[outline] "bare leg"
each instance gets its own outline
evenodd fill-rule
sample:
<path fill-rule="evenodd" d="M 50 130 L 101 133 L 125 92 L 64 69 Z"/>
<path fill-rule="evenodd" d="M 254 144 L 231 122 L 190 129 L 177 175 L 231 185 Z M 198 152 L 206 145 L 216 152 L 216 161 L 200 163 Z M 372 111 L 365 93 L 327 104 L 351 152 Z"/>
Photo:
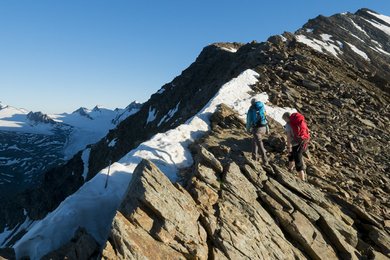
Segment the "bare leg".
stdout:
<path fill-rule="evenodd" d="M 264 146 L 262 141 L 262 137 L 265 133 L 266 132 L 266 128 L 265 127 L 262 127 L 258 128 L 254 128 L 253 131 L 253 148 L 252 157 L 254 157 L 256 161 L 258 159 L 258 155 L 261 154 L 263 164 L 268 164 L 268 160 Z"/>
<path fill-rule="evenodd" d="M 304 170 L 302 170 L 298 172 L 298 177 L 303 181 L 307 180 L 306 179 L 305 173 Z"/>

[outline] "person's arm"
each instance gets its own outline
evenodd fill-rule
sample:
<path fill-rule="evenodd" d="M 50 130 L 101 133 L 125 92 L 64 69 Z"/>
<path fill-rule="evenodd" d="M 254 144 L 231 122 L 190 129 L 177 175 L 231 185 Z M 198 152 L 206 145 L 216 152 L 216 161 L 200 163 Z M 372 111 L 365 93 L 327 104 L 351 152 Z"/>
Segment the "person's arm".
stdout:
<path fill-rule="evenodd" d="M 246 129 L 249 133 L 251 126 L 252 122 L 250 110 L 249 112 L 248 110 L 247 115 L 246 125 Z"/>
<path fill-rule="evenodd" d="M 291 153 L 292 151 L 292 140 L 293 142 L 292 138 L 293 138 L 292 132 L 292 128 L 287 124 L 285 128 L 286 132 L 287 140 L 287 149 L 288 153 Z"/>
<path fill-rule="evenodd" d="M 287 149 L 288 153 L 291 153 L 292 151 L 292 142 L 290 134 L 287 134 Z"/>

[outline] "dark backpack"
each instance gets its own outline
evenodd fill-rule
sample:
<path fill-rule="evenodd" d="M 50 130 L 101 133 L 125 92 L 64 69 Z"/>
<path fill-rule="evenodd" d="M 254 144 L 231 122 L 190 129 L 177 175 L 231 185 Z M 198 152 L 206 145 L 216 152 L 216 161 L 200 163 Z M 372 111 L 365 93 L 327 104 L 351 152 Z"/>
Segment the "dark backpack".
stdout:
<path fill-rule="evenodd" d="M 290 117 L 290 125 L 294 133 L 294 139 L 300 143 L 304 141 L 306 142 L 309 141 L 310 137 L 309 130 L 305 121 L 305 119 L 303 115 L 299 113 L 292 113 Z"/>
<path fill-rule="evenodd" d="M 268 122 L 265 113 L 265 107 L 263 103 L 263 102 L 258 101 L 253 105 L 253 109 L 252 109 L 254 113 L 253 117 L 254 119 L 254 125 L 257 127 L 262 127 L 267 126 Z"/>

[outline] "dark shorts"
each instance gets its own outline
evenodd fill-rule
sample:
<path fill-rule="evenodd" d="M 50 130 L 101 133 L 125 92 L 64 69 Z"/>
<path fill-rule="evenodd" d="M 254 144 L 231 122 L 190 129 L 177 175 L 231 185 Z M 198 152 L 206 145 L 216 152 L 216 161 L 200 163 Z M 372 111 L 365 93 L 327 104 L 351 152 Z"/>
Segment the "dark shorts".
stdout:
<path fill-rule="evenodd" d="M 304 150 L 301 145 L 297 145 L 292 147 L 292 151 L 289 155 L 288 158 L 289 162 L 290 162 L 294 161 L 296 170 L 299 171 L 304 170 L 303 156 Z"/>

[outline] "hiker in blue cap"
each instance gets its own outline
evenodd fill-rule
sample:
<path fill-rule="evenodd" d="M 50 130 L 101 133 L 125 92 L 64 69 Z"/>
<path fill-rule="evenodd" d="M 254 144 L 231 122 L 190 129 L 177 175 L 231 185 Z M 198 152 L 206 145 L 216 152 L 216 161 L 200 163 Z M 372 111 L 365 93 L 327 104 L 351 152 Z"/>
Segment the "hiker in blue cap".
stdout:
<path fill-rule="evenodd" d="M 253 98 L 251 101 L 251 105 L 247 113 L 247 118 L 246 127 L 247 131 L 253 133 L 252 148 L 252 159 L 259 162 L 259 152 L 261 156 L 263 164 L 266 165 L 268 164 L 268 160 L 264 146 L 262 141 L 262 137 L 267 133 L 268 126 L 268 122 L 266 118 L 265 109 L 264 103 Z"/>

